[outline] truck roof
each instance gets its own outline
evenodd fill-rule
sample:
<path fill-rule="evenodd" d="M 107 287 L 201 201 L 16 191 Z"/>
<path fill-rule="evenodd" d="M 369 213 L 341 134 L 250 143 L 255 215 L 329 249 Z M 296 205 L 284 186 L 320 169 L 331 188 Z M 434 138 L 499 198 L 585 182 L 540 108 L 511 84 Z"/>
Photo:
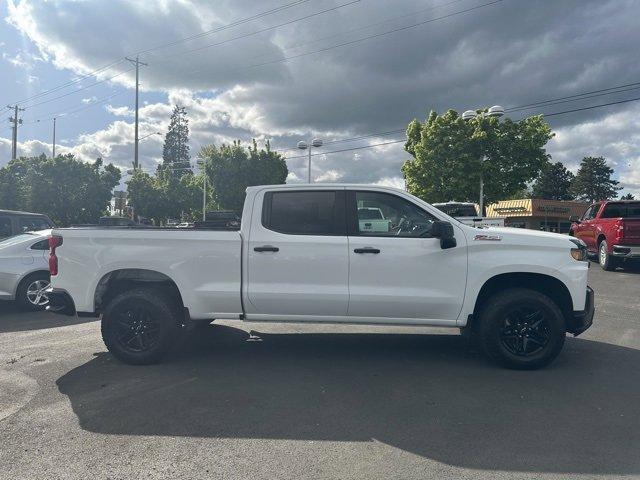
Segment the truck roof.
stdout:
<path fill-rule="evenodd" d="M 0 214 L 16 215 L 29 216 L 36 216 L 45 217 L 46 215 L 47 214 L 28 212 L 12 210 L 0 209 Z"/>
<path fill-rule="evenodd" d="M 291 189 L 313 189 L 342 188 L 354 189 L 361 188 L 370 189 L 368 188 L 391 190 L 404 193 L 409 193 L 405 190 L 385 185 L 349 183 L 294 183 L 290 184 L 279 184 L 251 186 L 246 188 L 246 193 L 263 189 L 266 188 Z"/>

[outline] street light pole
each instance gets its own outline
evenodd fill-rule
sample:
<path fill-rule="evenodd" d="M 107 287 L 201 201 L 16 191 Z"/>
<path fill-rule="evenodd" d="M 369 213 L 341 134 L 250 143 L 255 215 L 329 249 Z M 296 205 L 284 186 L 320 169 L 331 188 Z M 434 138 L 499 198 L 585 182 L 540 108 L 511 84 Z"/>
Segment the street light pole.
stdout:
<path fill-rule="evenodd" d="M 483 177 L 484 170 L 483 165 L 488 159 L 487 155 L 483 153 L 480 164 L 479 200 L 479 210 L 480 216 L 484 216 L 484 175 Z M 489 108 L 486 114 L 486 116 L 499 118 L 504 115 L 504 108 L 498 105 L 496 105 Z M 462 120 L 471 120 L 477 117 L 479 115 L 473 110 L 468 110 L 462 113 Z M 482 112 L 479 114 L 481 118 L 485 116 Z"/>
<path fill-rule="evenodd" d="M 312 183 L 311 176 L 311 158 L 312 154 L 311 151 L 311 147 L 321 147 L 323 144 L 323 140 L 315 138 L 309 143 L 302 141 L 298 142 L 297 148 L 303 150 L 308 149 L 308 183 Z"/>
<path fill-rule="evenodd" d="M 201 159 L 197 160 L 197 165 L 199 165 L 202 171 L 203 177 L 203 194 L 202 215 L 202 221 L 206 221 L 206 199 L 207 181 L 207 177 L 205 169 L 205 163 L 204 159 Z"/>
<path fill-rule="evenodd" d="M 54 117 L 53 120 L 53 133 L 52 152 L 52 158 L 54 158 L 54 160 L 56 156 L 55 152 L 56 148 L 56 117 Z"/>

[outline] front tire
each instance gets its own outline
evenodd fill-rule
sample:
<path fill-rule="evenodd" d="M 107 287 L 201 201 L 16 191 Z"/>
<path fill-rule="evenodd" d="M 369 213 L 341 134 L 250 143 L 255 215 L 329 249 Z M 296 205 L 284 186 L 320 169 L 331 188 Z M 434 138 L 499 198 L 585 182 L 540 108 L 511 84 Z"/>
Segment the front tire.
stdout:
<path fill-rule="evenodd" d="M 479 339 L 485 353 L 491 358 L 507 368 L 520 369 L 536 369 L 546 366 L 558 356 L 564 344 L 566 333 L 566 327 L 563 315 L 558 306 L 548 297 L 536 291 L 522 288 L 512 288 L 497 294 L 490 298 L 482 309 L 479 318 Z"/>
<path fill-rule="evenodd" d="M 178 314 L 179 309 L 158 290 L 141 288 L 119 294 L 108 303 L 103 313 L 101 327 L 103 340 L 110 353 L 123 362 L 137 365 L 158 363 L 174 344 L 180 330 L 181 323 Z"/>
<path fill-rule="evenodd" d="M 599 252 L 598 256 L 600 265 L 603 270 L 607 271 L 611 271 L 615 270 L 618 265 L 618 260 L 608 253 L 608 245 L 606 240 L 602 240 L 599 245 Z"/>

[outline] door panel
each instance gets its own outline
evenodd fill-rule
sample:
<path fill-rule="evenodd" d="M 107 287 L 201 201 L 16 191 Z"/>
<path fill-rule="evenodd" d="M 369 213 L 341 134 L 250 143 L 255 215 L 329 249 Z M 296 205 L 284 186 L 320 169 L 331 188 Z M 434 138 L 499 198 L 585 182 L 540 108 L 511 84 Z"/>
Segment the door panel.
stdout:
<path fill-rule="evenodd" d="M 262 315 L 329 316 L 346 316 L 348 304 L 348 241 L 346 236 L 344 220 L 344 191 L 301 191 L 289 189 L 282 192 L 271 192 L 266 196 L 259 196 L 255 199 L 266 206 L 264 218 L 253 218 L 247 250 L 247 291 L 250 304 L 245 306 L 249 320 L 252 313 Z M 331 213 L 326 210 L 333 207 Z"/>
<path fill-rule="evenodd" d="M 590 207 L 585 213 L 581 222 L 574 231 L 576 237 L 584 241 L 589 251 L 597 251 L 596 240 L 596 228 L 593 220 L 597 213 L 599 208 L 599 203 Z"/>
<path fill-rule="evenodd" d="M 393 318 L 438 319 L 456 320 L 462 307 L 465 292 L 467 263 L 466 248 L 462 246 L 443 250 L 438 239 L 430 238 L 376 238 L 351 236 L 349 240 L 350 264 L 350 293 L 349 316 Z M 363 253 L 355 253 L 353 250 L 370 247 L 380 250 L 379 254 Z"/>
<path fill-rule="evenodd" d="M 466 287 L 467 257 L 466 241 L 461 231 L 454 226 L 458 246 L 442 250 L 439 239 L 429 237 L 429 232 L 435 217 L 408 199 L 387 193 L 371 191 L 347 191 L 347 217 L 348 221 L 350 266 L 349 279 L 349 315 L 361 317 L 379 317 L 383 323 L 385 318 L 407 318 L 431 320 L 456 320 L 462 307 Z M 367 224 L 372 212 L 380 212 L 376 229 L 368 228 Z"/>

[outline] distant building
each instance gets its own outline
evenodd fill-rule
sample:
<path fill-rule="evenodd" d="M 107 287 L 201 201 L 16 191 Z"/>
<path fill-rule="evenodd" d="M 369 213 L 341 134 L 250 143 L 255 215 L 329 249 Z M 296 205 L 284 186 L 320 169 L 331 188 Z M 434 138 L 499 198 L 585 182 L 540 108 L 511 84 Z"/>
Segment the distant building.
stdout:
<path fill-rule="evenodd" d="M 588 203 L 573 201 L 564 201 L 532 198 L 532 199 L 502 200 L 487 206 L 486 217 L 505 217 L 505 226 L 523 228 L 561 233 L 568 233 L 571 225 L 569 217 L 573 215 L 582 216 L 588 207 Z"/>

